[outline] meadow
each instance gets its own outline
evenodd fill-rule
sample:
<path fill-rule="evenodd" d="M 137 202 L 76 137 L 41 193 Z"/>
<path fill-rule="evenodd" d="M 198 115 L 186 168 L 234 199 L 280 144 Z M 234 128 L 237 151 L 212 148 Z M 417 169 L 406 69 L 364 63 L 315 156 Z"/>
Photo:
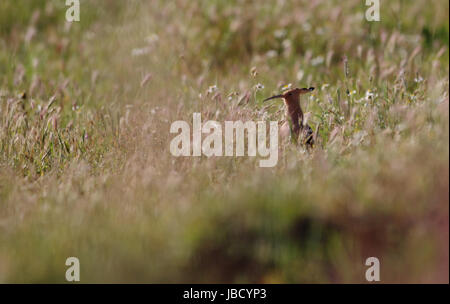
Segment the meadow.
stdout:
<path fill-rule="evenodd" d="M 81 0 L 81 22 L 66 23 L 64 0 L 1 0 L 0 5 L 0 283 L 65 283 L 66 257 L 79 257 L 82 283 L 365 283 L 366 257 L 377 257 L 381 264 L 381 283 L 449 283 L 449 4 L 447 0 L 381 1 L 379 22 L 369 22 L 363 17 L 367 8 L 363 0 L 256 1 L 248 0 L 163 1 L 115 0 L 101 1 Z M 319 134 L 312 152 L 288 142 L 280 143 L 278 164 L 272 168 L 259 168 L 258 157 L 173 157 L 169 151 L 171 122 L 178 120 L 192 121 L 193 113 L 198 111 L 204 120 L 281 121 L 285 118 L 283 101 L 261 102 L 288 87 L 315 87 L 313 94 L 301 96 L 308 123 Z"/>

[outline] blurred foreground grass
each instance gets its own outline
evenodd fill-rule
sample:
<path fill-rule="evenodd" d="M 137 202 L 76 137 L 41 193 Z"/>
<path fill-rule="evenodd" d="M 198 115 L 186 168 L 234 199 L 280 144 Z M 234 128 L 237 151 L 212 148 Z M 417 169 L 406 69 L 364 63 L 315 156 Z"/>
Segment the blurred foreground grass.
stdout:
<path fill-rule="evenodd" d="M 449 31 L 447 1 L 381 1 L 381 22 L 366 22 L 364 1 L 198 1 L 81 1 L 81 23 L 66 24 L 63 1 L 0 1 L 0 282 L 65 282 L 65 258 L 76 255 L 81 261 L 81 282 L 238 282 L 291 283 L 316 282 L 365 282 L 365 258 L 376 255 L 381 261 L 381 282 L 448 282 L 449 123 L 448 114 Z M 263 105 L 261 101 L 290 83 L 295 87 L 316 86 L 316 93 L 301 100 L 311 126 L 319 129 L 319 145 L 311 154 L 283 142 L 277 167 L 260 169 L 255 158 L 174 158 L 169 152 L 169 123 L 179 119 L 191 121 L 193 112 L 202 112 L 202 120 L 282 120 L 283 103 Z"/>

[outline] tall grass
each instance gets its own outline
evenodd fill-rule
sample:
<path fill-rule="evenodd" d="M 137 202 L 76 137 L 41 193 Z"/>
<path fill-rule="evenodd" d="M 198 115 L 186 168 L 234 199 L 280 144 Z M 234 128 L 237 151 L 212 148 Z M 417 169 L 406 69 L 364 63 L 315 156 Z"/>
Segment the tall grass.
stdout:
<path fill-rule="evenodd" d="M 68 24 L 64 21 L 65 7 L 57 1 L 1 1 L 0 10 L 0 282 L 65 282 L 65 258 L 76 255 L 81 261 L 81 282 L 242 282 L 246 283 L 365 282 L 365 258 L 372 256 L 380 258 L 382 282 L 448 282 L 449 119 L 448 114 L 449 33 L 447 0 L 381 2 L 381 22 L 370 23 L 364 19 L 365 1 L 203 1 L 81 1 L 81 23 Z M 202 112 L 202 120 L 284 120 L 284 107 L 281 101 L 263 105 L 262 100 L 290 83 L 295 87 L 316 86 L 316 92 L 301 101 L 313 130 L 319 127 L 317 147 L 310 153 L 285 141 L 281 145 L 278 165 L 270 169 L 259 168 L 255 158 L 174 158 L 169 151 L 169 123 L 179 119 L 191 121 L 193 112 Z M 207 91 L 213 84 L 218 88 L 214 93 Z"/>

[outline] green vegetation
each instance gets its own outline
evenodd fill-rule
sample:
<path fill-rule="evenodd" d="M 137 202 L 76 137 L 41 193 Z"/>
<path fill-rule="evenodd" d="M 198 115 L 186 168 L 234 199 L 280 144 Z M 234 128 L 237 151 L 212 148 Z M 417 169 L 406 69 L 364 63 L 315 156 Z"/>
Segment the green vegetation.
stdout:
<path fill-rule="evenodd" d="M 365 282 L 365 258 L 375 256 L 381 260 L 381 282 L 448 282 L 449 216 L 449 5 L 447 0 L 421 1 L 381 1 L 381 22 L 366 22 L 364 1 L 210 1 L 81 0 L 81 22 L 66 23 L 64 1 L 0 1 L 0 282 L 65 282 L 66 258 L 73 255 L 81 260 L 81 282 L 205 282 L 264 283 Z M 283 102 L 262 103 L 263 99 L 277 93 L 290 82 L 293 87 L 317 87 L 313 94 L 301 100 L 312 129 L 320 128 L 317 147 L 310 153 L 289 143 L 282 143 L 277 167 L 259 169 L 256 158 L 174 158 L 169 151 L 171 122 L 181 119 L 191 121 L 193 112 L 202 112 L 202 120 L 283 120 Z M 212 93 L 207 90 L 214 84 L 218 89 Z"/>

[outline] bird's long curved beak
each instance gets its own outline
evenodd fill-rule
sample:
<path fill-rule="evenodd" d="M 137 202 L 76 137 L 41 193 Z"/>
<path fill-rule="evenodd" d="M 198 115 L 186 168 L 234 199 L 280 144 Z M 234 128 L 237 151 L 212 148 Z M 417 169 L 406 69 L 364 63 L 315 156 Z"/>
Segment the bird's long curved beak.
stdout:
<path fill-rule="evenodd" d="M 280 95 L 276 95 L 268 98 L 264 100 L 263 101 L 263 102 L 273 99 L 279 98 L 283 98 L 283 96 L 281 93 Z"/>

